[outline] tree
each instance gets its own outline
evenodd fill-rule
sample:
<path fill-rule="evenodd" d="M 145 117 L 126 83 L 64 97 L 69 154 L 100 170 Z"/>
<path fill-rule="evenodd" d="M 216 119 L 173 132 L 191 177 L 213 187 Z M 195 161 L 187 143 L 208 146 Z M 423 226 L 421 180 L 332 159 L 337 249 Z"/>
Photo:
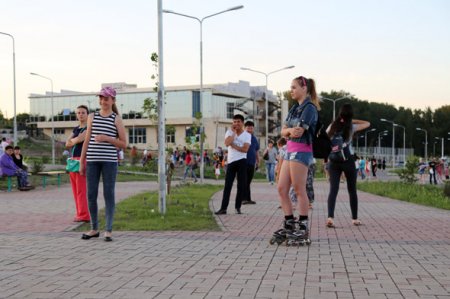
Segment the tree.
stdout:
<path fill-rule="evenodd" d="M 199 137 L 197 140 L 196 136 L 200 134 L 200 127 L 202 115 L 201 112 L 197 112 L 195 116 L 195 120 L 190 128 L 190 132 L 189 136 L 186 136 L 185 141 L 188 144 L 197 149 L 201 148 L 200 147 L 200 140 L 205 140 L 206 136 L 204 132 Z M 195 137 L 195 138 L 191 138 L 191 137 Z"/>
<path fill-rule="evenodd" d="M 142 107 L 143 112 L 150 120 L 155 121 L 158 119 L 158 108 L 157 99 L 154 99 L 150 97 L 144 100 L 144 103 Z M 153 63 L 154 64 L 152 64 L 155 70 L 155 74 L 152 74 L 151 79 L 155 81 L 153 90 L 156 92 L 158 91 L 158 81 L 156 80 L 158 77 L 158 57 L 157 53 L 153 52 L 150 58 Z"/>

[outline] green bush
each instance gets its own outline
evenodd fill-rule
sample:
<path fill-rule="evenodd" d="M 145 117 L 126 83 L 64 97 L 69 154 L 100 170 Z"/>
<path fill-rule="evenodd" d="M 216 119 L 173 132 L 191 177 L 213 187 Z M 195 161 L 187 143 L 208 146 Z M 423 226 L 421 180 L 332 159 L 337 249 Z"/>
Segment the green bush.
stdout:
<path fill-rule="evenodd" d="M 409 156 L 407 160 L 405 167 L 405 168 L 400 169 L 397 173 L 402 181 L 407 184 L 413 184 L 418 180 L 416 176 L 417 171 L 419 162 L 419 158 L 415 156 Z"/>
<path fill-rule="evenodd" d="M 36 174 L 43 171 L 45 167 L 43 163 L 44 162 L 42 162 L 38 160 L 33 160 L 32 164 L 31 171 L 32 174 Z"/>
<path fill-rule="evenodd" d="M 47 156 L 42 156 L 41 160 L 43 164 L 48 164 L 50 160 L 51 159 Z"/>

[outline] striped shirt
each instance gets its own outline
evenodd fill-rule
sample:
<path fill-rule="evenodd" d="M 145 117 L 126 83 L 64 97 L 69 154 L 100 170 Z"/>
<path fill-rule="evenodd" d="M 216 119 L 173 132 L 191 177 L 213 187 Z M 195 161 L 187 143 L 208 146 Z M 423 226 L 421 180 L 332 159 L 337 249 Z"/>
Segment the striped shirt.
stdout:
<path fill-rule="evenodd" d="M 112 144 L 108 142 L 96 142 L 94 138 L 98 135 L 106 135 L 110 137 L 117 138 L 118 134 L 117 128 L 115 124 L 116 113 L 112 113 L 112 114 L 106 117 L 101 116 L 99 112 L 95 112 L 92 124 L 91 134 L 87 151 L 87 156 L 86 161 L 89 162 L 118 162 L 117 152 L 117 148 Z"/>

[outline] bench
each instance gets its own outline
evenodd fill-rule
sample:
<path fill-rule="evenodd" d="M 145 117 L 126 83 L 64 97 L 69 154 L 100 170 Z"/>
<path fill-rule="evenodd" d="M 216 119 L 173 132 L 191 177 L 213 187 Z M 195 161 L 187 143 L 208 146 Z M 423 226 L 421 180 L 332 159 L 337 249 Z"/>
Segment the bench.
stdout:
<path fill-rule="evenodd" d="M 60 187 L 61 183 L 61 175 L 67 173 L 64 171 L 49 171 L 45 172 L 39 172 L 36 174 L 42 176 L 42 185 L 44 190 L 46 187 L 47 181 L 47 177 L 54 176 L 58 177 L 57 178 L 57 184 L 58 188 Z"/>

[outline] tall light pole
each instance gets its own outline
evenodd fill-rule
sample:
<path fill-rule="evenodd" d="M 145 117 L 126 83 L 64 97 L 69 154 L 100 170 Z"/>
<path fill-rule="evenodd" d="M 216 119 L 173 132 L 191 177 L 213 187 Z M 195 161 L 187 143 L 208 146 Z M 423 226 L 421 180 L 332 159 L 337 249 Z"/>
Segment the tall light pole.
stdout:
<path fill-rule="evenodd" d="M 14 38 L 11 34 L 2 32 L 0 32 L 0 34 L 5 35 L 11 37 L 13 45 L 13 82 L 14 102 L 14 109 L 13 128 L 13 137 L 14 145 L 17 145 L 17 126 L 16 107 L 16 83 L 15 64 L 15 42 Z"/>
<path fill-rule="evenodd" d="M 53 93 L 54 95 L 53 88 L 53 81 L 51 78 L 35 73 L 32 72 L 31 75 L 33 75 L 49 80 L 51 84 L 51 125 L 52 133 L 51 131 L 52 149 L 52 164 L 55 165 L 55 146 L 54 127 L 54 106 Z"/>
<path fill-rule="evenodd" d="M 444 138 L 439 137 L 435 137 L 436 140 L 440 140 L 441 142 L 441 158 L 444 157 Z M 433 155 L 435 155 L 434 151 L 433 150 Z"/>
<path fill-rule="evenodd" d="M 385 131 L 379 132 L 378 135 L 378 154 L 381 154 L 381 135 L 386 136 L 387 136 L 388 131 L 386 129 Z"/>
<path fill-rule="evenodd" d="M 273 74 L 274 73 L 289 69 L 296 67 L 293 65 L 282 68 L 267 73 L 249 68 L 245 67 L 241 67 L 241 70 L 249 71 L 258 73 L 264 75 L 266 80 L 265 85 L 266 92 L 265 99 L 265 137 L 266 149 L 268 146 L 268 132 L 269 134 L 268 127 L 268 79 L 269 75 Z"/>
<path fill-rule="evenodd" d="M 393 125 L 392 140 L 392 167 L 395 168 L 395 123 L 392 121 L 383 118 L 379 119 L 383 122 L 387 122 L 392 124 Z"/>
<path fill-rule="evenodd" d="M 428 162 L 428 158 L 427 149 L 428 143 L 427 130 L 420 128 L 416 128 L 416 130 L 425 132 L 425 161 Z"/>
<path fill-rule="evenodd" d="M 333 103 L 333 121 L 335 118 L 335 110 L 336 112 L 335 106 L 336 102 L 340 100 L 348 98 L 347 96 L 345 96 L 335 99 L 328 98 L 324 97 L 320 97 L 320 99 L 325 100 L 332 101 Z"/>
<path fill-rule="evenodd" d="M 406 134 L 406 130 L 405 126 L 400 125 L 398 124 L 394 124 L 394 126 L 403 128 L 403 167 L 406 167 L 406 140 L 405 142 Z"/>
<path fill-rule="evenodd" d="M 200 111 L 201 115 L 200 124 L 200 155 L 201 159 L 200 168 L 200 182 L 203 183 L 204 175 L 204 157 L 203 153 L 204 149 L 203 148 L 204 144 L 203 139 L 203 134 L 204 130 L 203 123 L 203 111 L 202 107 L 203 103 L 203 94 L 202 96 L 203 90 L 203 50 L 202 33 L 203 21 L 208 18 L 221 14 L 231 11 L 238 10 L 244 8 L 243 4 L 238 6 L 235 6 L 225 10 L 206 16 L 201 19 L 197 17 L 176 12 L 171 10 L 162 10 L 162 12 L 167 13 L 173 14 L 193 19 L 198 21 L 200 26 L 200 92 L 199 90 L 200 96 Z"/>
<path fill-rule="evenodd" d="M 367 134 L 370 132 L 376 131 L 376 128 L 372 128 L 371 130 L 366 130 L 365 133 L 365 148 L 364 153 L 367 159 Z"/>
<path fill-rule="evenodd" d="M 164 72 L 163 33 L 163 7 L 162 0 L 158 0 L 157 4 L 158 16 L 158 87 L 157 91 L 158 105 L 158 112 L 159 110 L 158 119 L 158 165 L 159 191 L 158 206 L 159 204 L 159 212 L 164 215 L 166 214 L 166 207 L 167 181 L 166 158 L 165 148 L 166 148 L 165 133 L 166 135 L 165 126 L 165 112 L 164 93 L 165 93 L 163 76 Z"/>

